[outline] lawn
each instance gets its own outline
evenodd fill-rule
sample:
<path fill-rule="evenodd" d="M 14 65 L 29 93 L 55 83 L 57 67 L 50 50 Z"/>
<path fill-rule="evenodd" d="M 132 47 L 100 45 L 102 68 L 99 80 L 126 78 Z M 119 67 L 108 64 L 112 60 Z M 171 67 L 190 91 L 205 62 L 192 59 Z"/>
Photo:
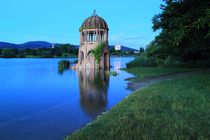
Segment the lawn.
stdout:
<path fill-rule="evenodd" d="M 91 123 L 80 130 L 77 131 L 65 139 L 68 140 L 122 140 L 157 139 L 165 140 L 172 139 L 210 139 L 210 132 L 209 134 L 210 126 L 210 71 L 206 72 L 197 72 L 189 76 L 174 79 L 174 80 L 165 81 L 137 91 L 126 98 L 108 112 L 104 113 Z"/>

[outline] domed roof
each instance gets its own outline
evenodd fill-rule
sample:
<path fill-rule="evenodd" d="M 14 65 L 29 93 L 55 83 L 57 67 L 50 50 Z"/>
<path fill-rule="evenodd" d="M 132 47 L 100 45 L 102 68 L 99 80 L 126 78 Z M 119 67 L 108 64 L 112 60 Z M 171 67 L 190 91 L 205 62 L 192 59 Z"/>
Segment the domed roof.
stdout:
<path fill-rule="evenodd" d="M 97 15 L 95 9 L 93 15 L 89 17 L 83 22 L 81 27 L 80 30 L 85 29 L 107 29 L 107 30 L 109 29 L 107 24 L 105 20 Z"/>

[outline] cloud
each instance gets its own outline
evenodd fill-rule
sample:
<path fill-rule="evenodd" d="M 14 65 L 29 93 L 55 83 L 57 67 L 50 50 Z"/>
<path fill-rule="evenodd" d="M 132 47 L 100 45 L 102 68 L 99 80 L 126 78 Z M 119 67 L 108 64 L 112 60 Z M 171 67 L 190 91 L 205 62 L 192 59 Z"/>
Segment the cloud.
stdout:
<path fill-rule="evenodd" d="M 134 48 L 139 49 L 139 47 L 144 47 L 151 42 L 154 38 L 156 34 L 156 33 L 153 32 L 151 26 L 150 28 L 151 24 L 149 22 L 147 23 L 143 22 L 141 23 L 135 23 L 124 25 L 122 25 L 123 23 L 118 27 L 117 32 L 116 30 L 114 31 L 113 30 L 109 33 L 111 33 L 109 39 L 110 44 L 116 45 L 117 44 L 123 45 Z M 113 31 L 115 34 L 112 34 Z"/>
<path fill-rule="evenodd" d="M 148 45 L 149 40 L 145 40 L 143 37 L 139 36 L 134 36 L 126 35 L 122 33 L 121 34 L 111 35 L 109 41 L 110 39 L 110 44 L 116 45 L 117 44 L 123 45 L 134 48 L 139 49 L 139 47 L 145 47 L 146 45 L 147 43 Z"/>

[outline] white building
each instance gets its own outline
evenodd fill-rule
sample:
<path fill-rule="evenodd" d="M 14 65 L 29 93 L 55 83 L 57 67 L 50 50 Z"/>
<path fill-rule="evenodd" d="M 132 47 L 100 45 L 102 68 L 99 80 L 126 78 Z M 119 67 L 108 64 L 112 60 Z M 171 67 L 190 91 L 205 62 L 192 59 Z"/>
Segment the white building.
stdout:
<path fill-rule="evenodd" d="M 51 45 L 51 48 L 55 48 L 55 44 L 53 42 Z"/>
<path fill-rule="evenodd" d="M 121 45 L 115 45 L 115 49 L 116 51 L 120 51 L 121 49 Z"/>

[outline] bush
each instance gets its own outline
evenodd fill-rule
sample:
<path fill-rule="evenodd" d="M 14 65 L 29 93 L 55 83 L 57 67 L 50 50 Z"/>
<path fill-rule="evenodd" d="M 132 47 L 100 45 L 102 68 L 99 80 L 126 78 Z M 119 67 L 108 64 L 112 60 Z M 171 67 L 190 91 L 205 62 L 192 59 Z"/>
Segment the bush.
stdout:
<path fill-rule="evenodd" d="M 164 61 L 163 59 L 163 63 L 162 66 L 165 67 L 184 67 L 184 63 L 176 58 L 171 56 L 168 56 Z"/>
<path fill-rule="evenodd" d="M 58 72 L 62 74 L 65 70 L 69 69 L 70 65 L 70 62 L 67 60 L 62 60 L 58 62 Z"/>
<path fill-rule="evenodd" d="M 193 61 L 194 60 L 183 62 L 183 61 L 179 59 L 174 57 L 168 56 L 167 59 L 164 60 L 162 65 L 163 67 L 172 68 L 209 68 L 210 66 L 210 61 L 206 61 L 202 60 L 204 61 L 199 60 Z"/>
<path fill-rule="evenodd" d="M 119 74 L 115 71 L 107 71 L 107 73 L 106 74 L 110 76 L 117 76 Z"/>
<path fill-rule="evenodd" d="M 193 61 L 188 61 L 184 62 L 175 57 L 169 56 L 165 59 L 155 58 L 157 57 L 151 57 L 142 56 L 138 57 L 132 61 L 126 64 L 127 68 L 142 67 L 157 67 L 174 68 L 209 68 L 210 66 L 210 61 L 203 61 L 199 60 Z"/>
<path fill-rule="evenodd" d="M 204 61 L 198 60 L 196 61 L 189 61 L 184 63 L 183 67 L 196 68 L 209 68 L 210 66 L 210 60 L 205 61 L 203 60 Z"/>
<path fill-rule="evenodd" d="M 138 67 L 157 67 L 158 66 L 157 61 L 155 57 L 148 57 L 141 55 L 143 56 L 138 57 L 132 61 L 126 64 L 127 68 Z"/>

